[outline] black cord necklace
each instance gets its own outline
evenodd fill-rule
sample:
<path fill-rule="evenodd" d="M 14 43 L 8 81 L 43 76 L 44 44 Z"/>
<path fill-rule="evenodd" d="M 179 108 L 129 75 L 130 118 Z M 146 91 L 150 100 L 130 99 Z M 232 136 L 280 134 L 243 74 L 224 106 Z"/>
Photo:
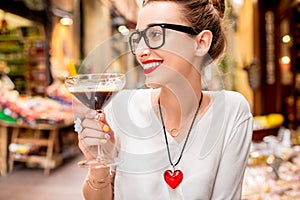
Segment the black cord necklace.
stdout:
<path fill-rule="evenodd" d="M 168 140 L 164 121 L 162 113 L 162 111 L 160 103 L 160 99 L 158 99 L 159 110 L 165 139 L 167 150 L 169 161 L 173 169 L 174 170 L 166 170 L 164 173 L 164 178 L 167 184 L 173 189 L 175 189 L 181 182 L 183 178 L 183 174 L 181 170 L 175 170 L 175 168 L 179 163 L 181 159 L 185 148 L 192 129 L 196 118 L 201 106 L 203 97 L 203 93 L 201 91 L 201 95 L 199 103 L 196 111 L 194 116 L 190 127 L 185 140 L 179 157 L 176 163 L 173 163 L 171 158 Z"/>

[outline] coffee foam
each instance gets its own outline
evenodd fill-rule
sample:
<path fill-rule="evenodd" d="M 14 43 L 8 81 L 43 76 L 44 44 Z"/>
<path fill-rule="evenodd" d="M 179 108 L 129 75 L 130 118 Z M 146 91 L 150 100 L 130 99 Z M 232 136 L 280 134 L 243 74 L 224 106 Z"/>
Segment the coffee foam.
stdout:
<path fill-rule="evenodd" d="M 76 85 L 74 86 L 68 88 L 68 89 L 71 93 L 80 92 L 104 92 L 108 91 L 115 92 L 119 90 L 115 87 L 111 86 L 95 85 L 97 86 L 93 85 Z"/>

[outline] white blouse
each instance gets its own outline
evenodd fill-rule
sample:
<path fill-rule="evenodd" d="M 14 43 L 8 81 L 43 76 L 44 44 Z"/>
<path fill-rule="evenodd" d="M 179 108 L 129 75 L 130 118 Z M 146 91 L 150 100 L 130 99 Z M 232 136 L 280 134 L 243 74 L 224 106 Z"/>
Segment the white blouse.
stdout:
<path fill-rule="evenodd" d="M 151 93 L 152 89 L 141 89 L 137 90 L 126 90 L 119 92 L 105 109 L 107 120 L 115 133 L 120 145 L 120 150 L 118 156 L 121 162 L 116 168 L 116 172 L 114 192 L 115 200 L 183 200 L 207 200 L 211 199 L 216 200 L 235 200 L 241 198 L 241 193 L 243 177 L 247 162 L 250 144 L 251 144 L 253 119 L 247 102 L 243 96 L 237 92 L 227 91 L 203 91 L 212 95 L 212 102 L 206 112 L 197 122 L 194 126 L 191 132 L 184 151 L 182 158 L 176 168 L 183 172 L 183 179 L 180 185 L 174 189 L 170 188 L 166 183 L 163 176 L 164 171 L 168 169 L 172 169 L 169 160 L 161 122 L 155 113 L 151 101 Z M 167 133 L 171 156 L 174 164 L 177 161 L 182 149 L 184 141 L 178 142 Z"/>

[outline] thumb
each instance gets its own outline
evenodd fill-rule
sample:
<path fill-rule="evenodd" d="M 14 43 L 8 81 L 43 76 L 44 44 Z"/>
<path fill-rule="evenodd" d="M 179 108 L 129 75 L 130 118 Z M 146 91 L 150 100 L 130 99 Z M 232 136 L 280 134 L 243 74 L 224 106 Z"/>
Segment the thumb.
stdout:
<path fill-rule="evenodd" d="M 115 138 L 113 130 L 111 130 L 111 129 L 107 122 L 105 113 L 103 111 L 101 114 L 100 121 L 104 124 L 105 124 L 103 128 L 106 126 L 107 128 L 108 126 L 108 131 L 107 129 L 106 133 L 109 134 L 110 138 L 110 141 L 113 143 L 115 143 Z"/>
<path fill-rule="evenodd" d="M 104 112 L 101 113 L 100 121 L 106 124 L 107 124 L 106 116 Z"/>

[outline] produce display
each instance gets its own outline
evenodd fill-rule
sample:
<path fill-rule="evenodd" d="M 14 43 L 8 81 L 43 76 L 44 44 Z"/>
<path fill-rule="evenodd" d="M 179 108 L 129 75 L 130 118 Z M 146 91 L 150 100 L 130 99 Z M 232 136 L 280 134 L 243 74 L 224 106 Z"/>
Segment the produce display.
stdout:
<path fill-rule="evenodd" d="M 61 104 L 65 104 L 70 105 L 72 104 L 72 96 L 70 92 L 67 89 L 64 84 L 60 81 L 55 81 L 55 82 L 46 88 L 46 91 L 47 97 L 57 101 L 61 103 Z"/>
<path fill-rule="evenodd" d="M 299 141 L 300 131 L 292 131 L 281 127 L 277 137 L 273 136 L 267 136 L 260 142 L 254 142 L 252 143 L 248 165 L 246 169 L 243 185 L 243 200 L 293 200 L 300 199 L 300 145 Z"/>
<path fill-rule="evenodd" d="M 267 166 L 260 166 L 247 168 L 246 173 L 245 181 L 243 189 L 243 200 L 293 200 L 300 199 L 300 186 L 299 169 L 300 165 L 299 160 L 299 156 L 297 163 L 293 163 L 289 162 L 283 163 L 280 169 L 281 179 L 274 179 L 272 173 L 272 168 Z"/>
<path fill-rule="evenodd" d="M 70 119 L 74 116 L 72 114 L 71 97 L 62 84 L 49 87 L 49 94 L 47 97 L 37 96 L 20 95 L 16 90 L 7 91 L 1 95 L 0 104 L 0 120 L 19 123 L 21 124 L 24 123 L 31 125 L 40 124 L 49 124 L 62 123 L 66 120 Z"/>
<path fill-rule="evenodd" d="M 284 120 L 284 119 L 283 115 L 275 113 L 271 113 L 271 114 L 259 116 L 254 116 L 254 130 L 269 129 L 270 129 L 274 128 L 279 127 L 283 124 Z"/>

